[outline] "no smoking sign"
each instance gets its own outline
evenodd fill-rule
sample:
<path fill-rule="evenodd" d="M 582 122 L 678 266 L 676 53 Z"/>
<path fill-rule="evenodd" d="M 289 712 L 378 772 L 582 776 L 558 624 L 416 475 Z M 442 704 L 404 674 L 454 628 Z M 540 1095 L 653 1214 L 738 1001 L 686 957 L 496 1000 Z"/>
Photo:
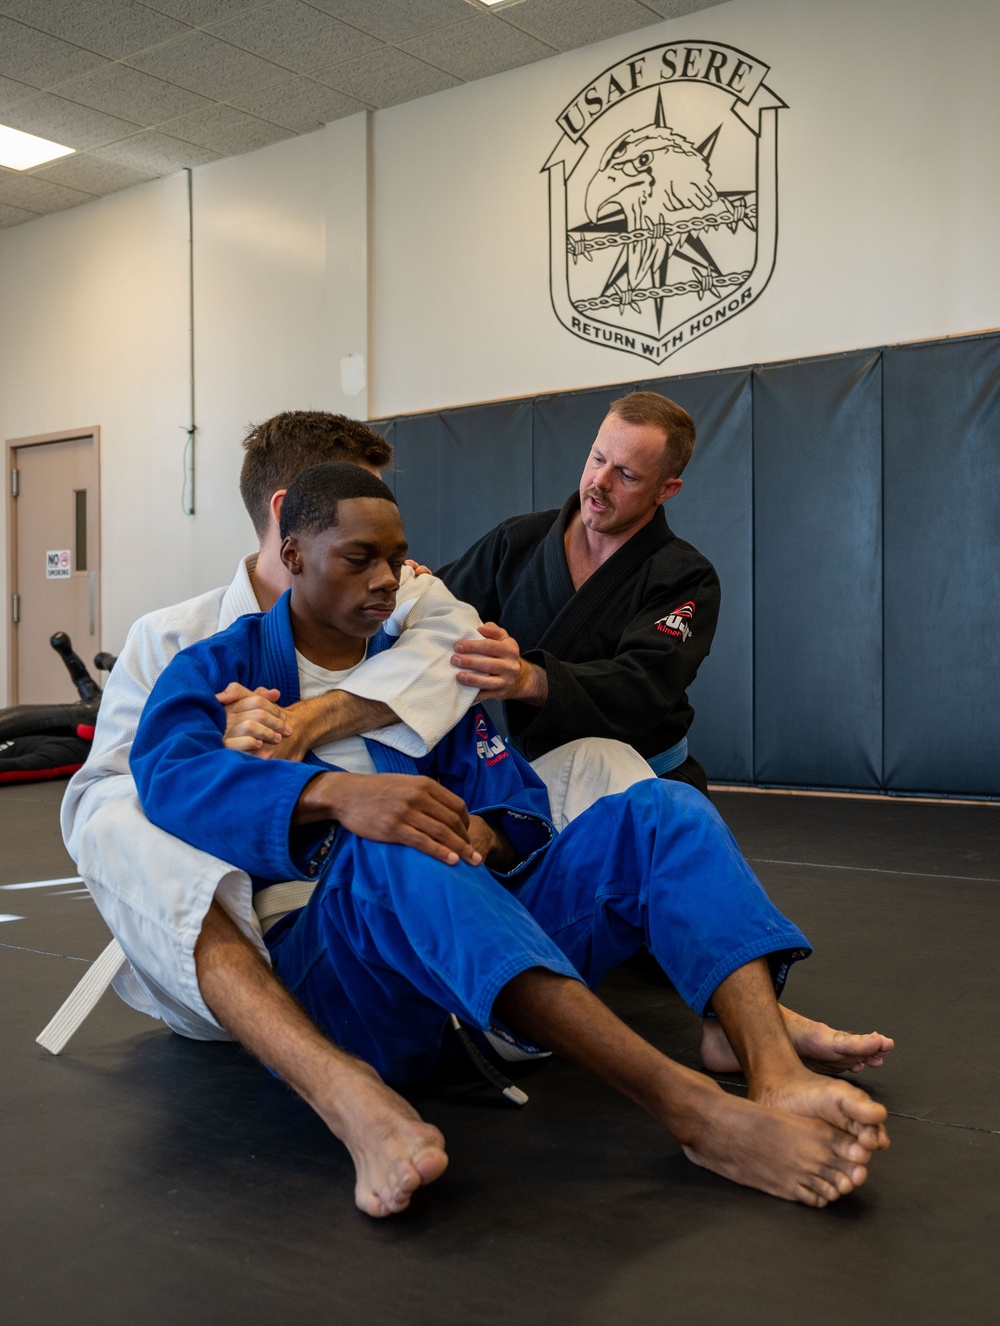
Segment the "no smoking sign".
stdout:
<path fill-rule="evenodd" d="M 52 550 L 46 551 L 46 579 L 52 579 L 71 578 L 71 552 L 67 549 L 62 550 Z"/>

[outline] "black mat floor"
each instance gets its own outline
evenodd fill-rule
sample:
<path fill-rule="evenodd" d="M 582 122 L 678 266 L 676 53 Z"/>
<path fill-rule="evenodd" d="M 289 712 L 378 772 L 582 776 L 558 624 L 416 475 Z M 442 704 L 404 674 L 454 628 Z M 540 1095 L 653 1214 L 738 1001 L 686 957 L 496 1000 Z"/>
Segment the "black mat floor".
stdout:
<path fill-rule="evenodd" d="M 1000 809 L 724 793 L 716 801 L 771 895 L 807 931 L 817 952 L 792 973 L 786 999 L 801 1011 L 853 1029 L 878 1028 L 897 1037 L 896 1055 L 863 1082 L 891 1111 L 892 1150 L 875 1161 L 867 1186 L 823 1212 L 803 1209 L 727 1183 L 688 1164 L 677 1145 L 642 1114 L 575 1068 L 554 1062 L 517 1076 L 532 1098 L 522 1111 L 504 1108 L 465 1080 L 420 1089 L 411 1099 L 447 1136 L 452 1166 L 404 1217 L 373 1222 L 353 1209 L 349 1158 L 306 1107 L 233 1046 L 188 1043 L 107 996 L 60 1059 L 40 1050 L 33 1038 L 109 938 L 92 902 L 72 884 L 1 891 L 0 928 L 3 1071 L 0 1086 L 0 1321 L 16 1324 L 139 1322 L 153 1326 L 256 1322 L 445 1326 L 482 1323 L 663 1324 L 982 1323 L 997 1322 L 996 1232 L 1000 1225 L 1000 1111 L 996 1047 Z M 0 790 L 0 886 L 74 876 L 56 828 L 61 784 Z M 671 991 L 623 968 L 608 980 L 603 995 L 639 1032 L 694 1067 L 699 1025 Z"/>

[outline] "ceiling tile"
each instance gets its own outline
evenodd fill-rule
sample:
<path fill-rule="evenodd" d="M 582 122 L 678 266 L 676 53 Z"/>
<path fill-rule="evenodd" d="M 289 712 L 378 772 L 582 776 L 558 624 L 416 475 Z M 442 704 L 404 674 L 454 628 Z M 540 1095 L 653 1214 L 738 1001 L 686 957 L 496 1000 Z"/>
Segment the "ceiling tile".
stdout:
<path fill-rule="evenodd" d="M 212 30 L 214 35 L 284 67 L 302 73 L 356 57 L 379 46 L 378 40 L 310 7 L 299 0 L 277 0 L 263 8 L 216 26 Z"/>
<path fill-rule="evenodd" d="M 114 63 L 82 78 L 60 85 L 58 91 L 61 96 L 75 102 L 128 120 L 138 125 L 151 126 L 193 111 L 211 103 L 205 98 L 171 83 L 167 83 L 126 65 Z"/>
<path fill-rule="evenodd" d="M 89 72 L 105 63 L 102 57 L 0 16 L 0 75 L 19 80 L 40 88 Z"/>
<path fill-rule="evenodd" d="M 19 174 L 0 169 L 0 203 L 44 213 L 62 210 L 92 200 L 93 195 L 74 189 L 68 188 L 28 175 Z"/>
<path fill-rule="evenodd" d="M 7 228 L 35 218 L 40 214 L 31 211 L 0 204 L 0 228 Z"/>
<path fill-rule="evenodd" d="M 89 154 L 98 160 L 105 161 L 143 171 L 151 171 L 155 175 L 166 175 L 187 167 L 194 167 L 219 158 L 220 153 L 184 142 L 155 131 L 146 131 L 96 150 Z"/>
<path fill-rule="evenodd" d="M 197 32 L 129 59 L 127 63 L 152 75 L 215 99 L 227 99 L 259 86 L 272 83 L 282 75 L 274 65 L 203 32 Z"/>
<path fill-rule="evenodd" d="M 25 83 L 5 78 L 0 78 L 0 109 L 10 106 L 37 94 L 37 89 Z"/>
<path fill-rule="evenodd" d="M 33 177 L 38 178 L 96 195 L 104 195 L 156 177 L 161 172 L 151 169 L 141 170 L 107 161 L 103 161 L 90 154 L 80 153 L 53 163 L 34 172 Z"/>
<path fill-rule="evenodd" d="M 465 19 L 469 14 L 469 6 L 466 0 L 378 0 L 374 3 L 370 0 L 310 0 L 316 7 L 386 42 L 400 41 Z"/>
<path fill-rule="evenodd" d="M 187 28 L 172 18 L 154 12 L 133 0 L 6 0 L 3 9 L 6 14 L 32 27 L 111 58 L 120 58 L 183 33 Z"/>
<path fill-rule="evenodd" d="M 655 24 L 658 16 L 634 0 L 529 0 L 501 13 L 502 20 L 523 30 L 561 51 L 567 51 L 623 33 Z"/>
<path fill-rule="evenodd" d="M 236 14 L 259 6 L 263 0 L 142 0 L 148 7 L 176 18 L 196 27 L 205 27 Z"/>
<path fill-rule="evenodd" d="M 111 142 L 133 133 L 138 126 L 134 124 L 79 105 L 49 93 L 43 93 L 4 111 L 4 120 L 11 126 L 79 150 L 84 150 Z"/>
<path fill-rule="evenodd" d="M 362 57 L 316 73 L 314 77 L 376 108 L 387 108 L 459 84 L 460 80 L 431 66 L 396 48 L 385 46 Z"/>
<path fill-rule="evenodd" d="M 641 0 L 642 4 L 651 9 L 659 16 L 665 18 L 679 17 L 724 3 L 724 0 Z"/>
<path fill-rule="evenodd" d="M 170 134 L 225 155 L 238 155 L 291 136 L 287 129 L 269 123 L 229 106 L 216 105 L 169 123 Z"/>
<path fill-rule="evenodd" d="M 415 56 L 448 72 L 465 81 L 470 81 L 538 60 L 552 54 L 554 49 L 491 15 L 479 14 L 469 19 L 403 43 L 404 48 Z"/>
<path fill-rule="evenodd" d="M 319 84 L 305 77 L 295 78 L 242 96 L 233 100 L 232 104 L 238 108 L 272 123 L 299 132 L 308 132 L 334 120 L 366 108 L 359 102 L 333 89 Z"/>

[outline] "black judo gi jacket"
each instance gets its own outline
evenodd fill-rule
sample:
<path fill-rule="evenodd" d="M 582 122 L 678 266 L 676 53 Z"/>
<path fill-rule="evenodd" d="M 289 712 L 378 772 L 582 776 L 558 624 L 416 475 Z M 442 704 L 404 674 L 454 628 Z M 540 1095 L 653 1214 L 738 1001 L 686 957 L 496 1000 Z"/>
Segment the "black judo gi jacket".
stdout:
<path fill-rule="evenodd" d="M 514 701 L 504 705 L 510 737 L 530 760 L 563 743 L 588 735 L 625 741 L 649 759 L 681 741 L 695 716 L 685 692 L 711 647 L 718 617 L 721 585 L 709 560 L 670 531 L 662 509 L 575 591 L 565 555 L 564 531 L 572 513 L 580 508 L 576 492 L 561 509 L 529 514 L 504 521 L 438 574 L 455 596 L 473 605 L 484 620 L 499 623 L 518 641 L 524 658 L 546 669 L 549 697 L 541 708 Z"/>

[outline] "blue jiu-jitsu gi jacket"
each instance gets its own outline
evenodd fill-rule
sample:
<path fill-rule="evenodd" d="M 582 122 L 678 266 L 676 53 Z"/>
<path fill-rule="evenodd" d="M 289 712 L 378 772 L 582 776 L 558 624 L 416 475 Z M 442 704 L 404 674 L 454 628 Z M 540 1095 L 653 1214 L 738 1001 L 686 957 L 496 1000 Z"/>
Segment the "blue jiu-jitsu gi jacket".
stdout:
<path fill-rule="evenodd" d="M 267 613 L 243 616 L 229 628 L 178 653 L 159 678 L 145 706 L 131 752 L 130 764 L 145 813 L 154 824 L 199 848 L 248 872 L 257 888 L 273 882 L 309 878 L 315 873 L 315 850 L 328 831 L 323 825 L 292 833 L 293 812 L 304 787 L 320 770 L 337 768 L 310 755 L 301 763 L 263 758 L 223 748 L 225 710 L 214 696 L 233 680 L 251 689 L 262 686 L 278 689 L 285 705 L 299 700 L 299 681 L 289 607 L 290 591 Z M 527 763 L 505 745 L 478 705 L 425 756 L 417 760 L 372 740 L 365 741 L 378 771 L 429 775 L 463 799 L 471 813 L 478 814 L 506 833 L 521 858 L 511 877 L 526 869 L 554 838 L 545 786 Z M 391 646 L 391 638 L 381 630 L 369 643 L 369 656 Z"/>

